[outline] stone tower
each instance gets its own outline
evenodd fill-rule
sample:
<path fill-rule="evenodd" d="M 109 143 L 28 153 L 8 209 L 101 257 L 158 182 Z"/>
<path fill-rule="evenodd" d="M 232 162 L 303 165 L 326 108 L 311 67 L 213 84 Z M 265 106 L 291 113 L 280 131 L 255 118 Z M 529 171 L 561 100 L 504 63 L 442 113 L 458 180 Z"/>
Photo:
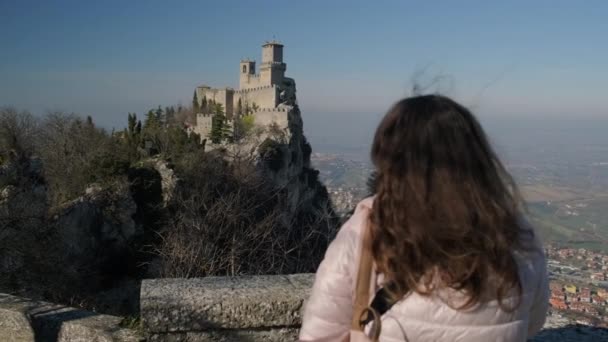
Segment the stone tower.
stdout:
<path fill-rule="evenodd" d="M 271 41 L 265 43 L 262 47 L 262 62 L 260 66 L 260 85 L 272 85 L 279 84 L 283 81 L 286 69 L 286 65 L 283 61 L 283 45 L 275 41 Z"/>
<path fill-rule="evenodd" d="M 240 89 L 246 88 L 249 84 L 257 82 L 254 79 L 258 77 L 255 72 L 255 61 L 247 59 L 241 60 L 240 65 Z"/>

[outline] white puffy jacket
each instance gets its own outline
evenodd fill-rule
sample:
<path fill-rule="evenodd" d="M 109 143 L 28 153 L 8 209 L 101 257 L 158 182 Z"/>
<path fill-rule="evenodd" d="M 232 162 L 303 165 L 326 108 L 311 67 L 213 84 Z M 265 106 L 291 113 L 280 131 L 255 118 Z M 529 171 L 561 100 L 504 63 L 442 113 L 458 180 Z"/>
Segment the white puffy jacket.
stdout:
<path fill-rule="evenodd" d="M 424 297 L 414 293 L 397 303 L 382 316 L 382 325 L 380 341 L 447 341 L 451 342 L 464 341 L 524 341 L 540 330 L 544 324 L 548 306 L 549 291 L 545 257 L 540 247 L 538 252 L 530 253 L 513 253 L 519 265 L 519 272 L 523 290 L 523 297 L 519 306 L 514 312 L 507 312 L 501 309 L 496 300 L 487 302 L 477 306 L 474 310 L 463 311 L 450 308 L 444 301 L 436 297 Z M 299 340 L 306 341 L 322 340 L 326 341 L 339 340 L 345 336 L 349 330 L 352 313 L 353 298 L 362 231 L 366 226 L 367 216 L 374 200 L 370 198 L 360 202 L 354 214 L 341 228 L 336 238 L 330 245 L 316 275 L 312 293 L 306 305 Z M 507 306 L 516 302 L 516 297 L 506 299 Z M 381 286 L 381 274 L 375 286 Z"/>

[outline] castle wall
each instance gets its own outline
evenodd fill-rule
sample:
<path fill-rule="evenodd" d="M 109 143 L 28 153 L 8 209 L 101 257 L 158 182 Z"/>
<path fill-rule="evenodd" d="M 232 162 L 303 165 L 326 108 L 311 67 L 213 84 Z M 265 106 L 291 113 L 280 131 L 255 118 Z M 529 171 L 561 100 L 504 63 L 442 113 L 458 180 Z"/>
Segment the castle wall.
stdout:
<path fill-rule="evenodd" d="M 283 108 L 263 108 L 259 111 L 254 113 L 254 124 L 260 126 L 265 127 L 269 126 L 273 124 L 277 124 L 279 128 L 284 129 L 288 127 L 288 113 L 287 109 Z"/>
<path fill-rule="evenodd" d="M 251 104 L 253 103 L 257 104 L 261 108 L 275 108 L 278 104 L 278 90 L 276 86 L 265 86 L 235 91 L 233 101 L 233 106 L 236 107 L 240 98 L 244 108 L 247 103 Z"/>
<path fill-rule="evenodd" d="M 233 113 L 234 109 L 234 90 L 230 88 L 220 89 L 213 88 L 207 87 L 196 87 L 197 97 L 199 101 L 199 106 L 202 102 L 204 97 L 206 97 L 207 101 L 213 100 L 217 103 L 221 104 L 224 108 L 225 113 L 228 118 L 232 118 Z"/>
<path fill-rule="evenodd" d="M 240 88 L 241 90 L 246 89 L 251 89 L 261 87 L 263 84 L 261 78 L 259 74 L 241 74 L 240 83 Z"/>
<path fill-rule="evenodd" d="M 196 124 L 193 128 L 193 131 L 201 136 L 201 139 L 205 139 L 208 138 L 211 132 L 212 126 L 212 115 L 210 114 L 203 114 L 199 113 L 196 117 Z"/>

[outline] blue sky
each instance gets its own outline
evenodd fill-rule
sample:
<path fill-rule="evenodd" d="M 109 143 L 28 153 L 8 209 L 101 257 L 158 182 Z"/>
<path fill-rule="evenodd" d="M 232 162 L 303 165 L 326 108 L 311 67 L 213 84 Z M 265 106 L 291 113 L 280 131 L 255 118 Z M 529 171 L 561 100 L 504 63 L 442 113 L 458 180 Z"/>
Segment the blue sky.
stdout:
<path fill-rule="evenodd" d="M 150 107 L 190 102 L 194 86 L 204 83 L 215 86 L 238 86 L 238 61 L 243 57 L 261 58 L 261 43 L 274 37 L 284 42 L 288 76 L 296 79 L 299 100 L 304 114 L 311 114 L 310 126 L 325 115 L 379 116 L 393 102 L 407 93 L 416 74 L 421 84 L 440 76 L 439 90 L 459 100 L 484 116 L 608 117 L 607 91 L 608 69 L 608 1 L 262 1 L 112 1 L 58 1 L 0 0 L 0 105 L 11 105 L 37 113 L 52 110 L 73 111 L 92 116 L 104 126 L 123 126 L 127 112 L 142 113 Z"/>

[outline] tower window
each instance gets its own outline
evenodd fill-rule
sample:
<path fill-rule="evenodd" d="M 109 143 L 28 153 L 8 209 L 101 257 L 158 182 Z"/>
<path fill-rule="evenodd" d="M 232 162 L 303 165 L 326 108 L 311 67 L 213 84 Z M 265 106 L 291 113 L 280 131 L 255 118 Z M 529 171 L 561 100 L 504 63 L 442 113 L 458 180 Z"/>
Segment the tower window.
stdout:
<path fill-rule="evenodd" d="M 242 73 L 246 73 L 247 68 L 246 65 L 243 65 L 242 69 Z"/>

